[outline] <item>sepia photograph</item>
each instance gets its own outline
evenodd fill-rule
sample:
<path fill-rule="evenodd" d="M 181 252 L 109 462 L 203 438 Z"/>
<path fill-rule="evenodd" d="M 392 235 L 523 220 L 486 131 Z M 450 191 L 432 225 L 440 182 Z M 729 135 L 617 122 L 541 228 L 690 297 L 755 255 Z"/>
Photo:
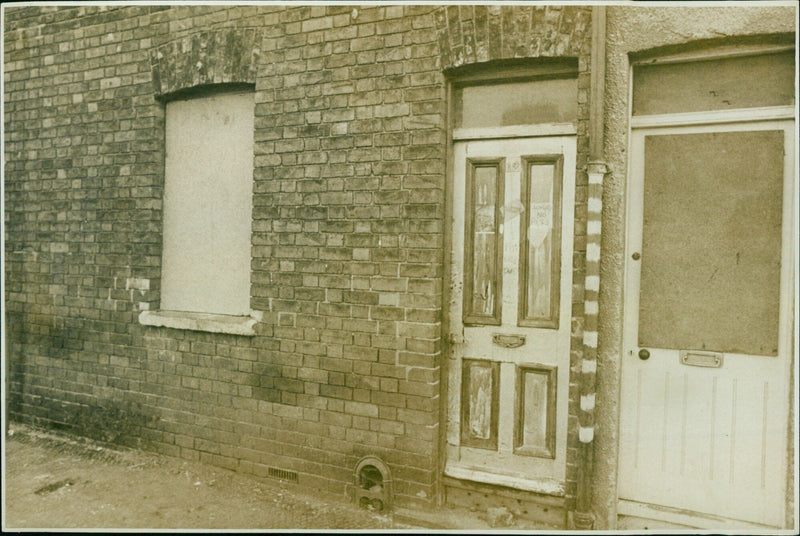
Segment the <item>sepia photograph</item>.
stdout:
<path fill-rule="evenodd" d="M 800 272 L 797 51 L 798 4 L 794 1 L 521 1 L 17 1 L 2 6 L 2 531 L 183 532 L 189 531 L 590 534 L 796 534 L 798 530 L 798 276 Z"/>

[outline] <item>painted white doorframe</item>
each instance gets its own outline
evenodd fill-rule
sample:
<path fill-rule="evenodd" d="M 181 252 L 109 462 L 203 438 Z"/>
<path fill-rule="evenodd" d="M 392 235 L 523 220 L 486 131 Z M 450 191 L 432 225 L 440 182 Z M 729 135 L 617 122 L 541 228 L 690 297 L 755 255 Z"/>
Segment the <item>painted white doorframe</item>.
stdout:
<path fill-rule="evenodd" d="M 665 520 L 683 523 L 692 518 L 702 527 L 723 527 L 735 520 L 769 526 L 783 526 L 784 521 L 790 366 L 792 346 L 792 316 L 794 285 L 797 199 L 795 189 L 794 122 L 786 119 L 786 109 L 776 108 L 771 118 L 764 108 L 749 116 L 746 110 L 736 111 L 737 123 L 714 123 L 723 113 L 674 114 L 682 117 L 635 118 L 639 128 L 632 129 L 629 168 L 623 341 L 618 489 L 620 514 L 644 516 L 648 509 Z M 784 131 L 784 174 L 778 346 L 777 356 L 766 357 L 731 353 L 720 354 L 722 366 L 691 367 L 680 364 L 678 351 L 646 348 L 652 355 L 644 361 L 638 355 L 639 286 L 642 262 L 635 257 L 642 251 L 645 137 L 651 136 L 706 133 L 751 132 L 756 131 Z"/>

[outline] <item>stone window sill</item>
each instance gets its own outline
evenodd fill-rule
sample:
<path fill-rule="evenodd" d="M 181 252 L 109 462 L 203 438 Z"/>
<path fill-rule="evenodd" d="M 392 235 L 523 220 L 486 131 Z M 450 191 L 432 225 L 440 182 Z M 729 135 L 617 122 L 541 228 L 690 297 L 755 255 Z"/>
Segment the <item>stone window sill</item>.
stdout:
<path fill-rule="evenodd" d="M 142 311 L 139 316 L 139 323 L 143 325 L 168 328 L 247 336 L 255 336 L 255 325 L 260 319 L 260 314 L 256 312 L 246 316 L 240 316 L 180 311 Z"/>

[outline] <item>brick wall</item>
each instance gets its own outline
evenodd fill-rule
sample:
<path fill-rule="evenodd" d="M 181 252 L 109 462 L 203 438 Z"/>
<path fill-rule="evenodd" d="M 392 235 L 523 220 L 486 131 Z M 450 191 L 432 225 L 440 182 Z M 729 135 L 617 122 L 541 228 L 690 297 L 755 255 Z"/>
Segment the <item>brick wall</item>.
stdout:
<path fill-rule="evenodd" d="M 251 396 L 272 407 L 287 435 L 276 439 L 297 445 L 310 458 L 324 456 L 339 481 L 348 477 L 357 457 L 373 453 L 387 461 L 393 473 L 395 492 L 408 500 L 429 501 L 435 497 L 439 394 L 442 229 L 445 149 L 443 85 L 436 58 L 432 16 L 428 7 L 375 7 L 356 10 L 349 7 L 306 7 L 281 13 L 282 24 L 264 30 L 261 70 L 256 85 L 256 143 L 253 254 L 253 308 L 270 312 L 263 326 L 264 361 L 253 365 L 261 380 Z"/>
<path fill-rule="evenodd" d="M 439 44 L 443 69 L 496 60 L 516 58 L 551 58 L 586 55 L 590 51 L 585 47 L 590 43 L 591 23 L 591 10 L 584 6 L 549 6 L 452 5 L 436 10 L 436 25 L 439 32 Z"/>
<path fill-rule="evenodd" d="M 443 68 L 454 65 L 457 52 L 443 54 L 441 14 L 458 6 L 309 6 L 288 8 L 269 6 L 142 6 L 120 7 L 8 7 L 5 12 L 5 197 L 6 313 L 10 416 L 264 476 L 270 467 L 298 471 L 300 484 L 342 496 L 358 460 L 364 455 L 379 455 L 389 464 L 399 505 L 432 505 L 438 490 L 440 385 L 446 123 Z M 264 313 L 254 338 L 143 326 L 136 321 L 140 310 L 159 308 L 163 179 L 164 107 L 155 97 L 199 83 L 242 80 L 255 83 L 255 148 L 251 308 Z M 521 11 L 555 26 L 540 34 L 536 47 L 500 46 L 498 56 L 578 54 L 580 95 L 573 320 L 576 347 L 580 348 L 586 187 L 588 52 L 585 9 L 509 10 L 489 7 L 487 23 L 516 15 L 505 35 L 515 35 Z M 198 55 L 221 36 L 239 36 L 216 71 L 169 63 L 169 57 Z M 574 482 L 575 422 L 571 422 L 569 480 Z M 474 61 L 483 61 L 479 36 Z"/>
<path fill-rule="evenodd" d="M 430 7 L 234 7 L 140 7 L 11 8 L 6 11 L 6 256 L 10 415 L 261 475 L 271 466 L 299 472 L 299 483 L 342 495 L 360 456 L 375 454 L 390 464 L 398 503 L 430 503 L 435 497 L 438 432 L 443 196 L 445 153 L 443 82 L 438 62 Z M 252 36 L 254 28 L 262 38 L 255 61 L 256 123 L 252 282 L 252 308 L 266 313 L 253 338 L 140 326 L 136 319 L 139 310 L 158 308 L 163 180 L 163 106 L 153 96 L 185 86 L 192 65 L 162 65 L 150 58 L 179 46 L 184 53 L 209 35 Z M 195 76 L 194 83 L 229 81 Z M 220 66 L 241 60 L 233 53 Z"/>

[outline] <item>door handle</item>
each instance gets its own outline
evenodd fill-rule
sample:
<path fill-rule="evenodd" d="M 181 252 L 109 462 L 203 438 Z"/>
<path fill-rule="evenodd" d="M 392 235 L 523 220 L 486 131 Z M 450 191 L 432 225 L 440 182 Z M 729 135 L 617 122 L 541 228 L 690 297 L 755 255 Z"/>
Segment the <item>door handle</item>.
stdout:
<path fill-rule="evenodd" d="M 451 344 L 459 344 L 464 342 L 464 338 L 463 334 L 457 333 L 450 333 L 448 342 Z"/>
<path fill-rule="evenodd" d="M 650 355 L 650 354 L 649 350 L 643 348 L 639 350 L 638 355 L 638 356 L 641 360 L 645 360 L 649 359 Z"/>

